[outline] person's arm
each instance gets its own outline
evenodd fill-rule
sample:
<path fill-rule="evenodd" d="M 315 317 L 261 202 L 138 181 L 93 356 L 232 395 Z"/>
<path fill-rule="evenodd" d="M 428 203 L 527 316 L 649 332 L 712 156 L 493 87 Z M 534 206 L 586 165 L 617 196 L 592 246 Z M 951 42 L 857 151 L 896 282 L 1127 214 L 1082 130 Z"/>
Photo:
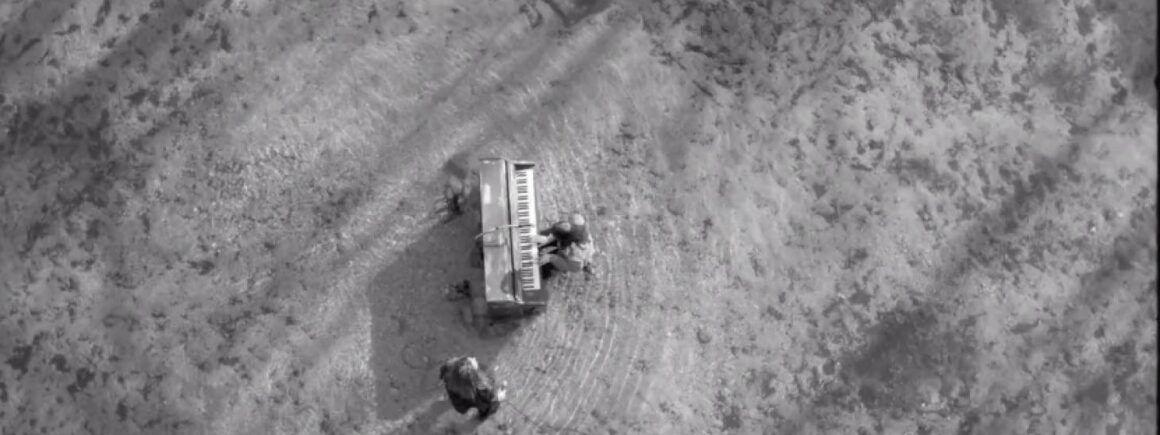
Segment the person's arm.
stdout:
<path fill-rule="evenodd" d="M 540 236 L 554 237 L 555 226 L 553 225 L 554 226 L 549 226 L 539 231 Z"/>
<path fill-rule="evenodd" d="M 539 232 L 540 237 L 538 245 L 542 247 L 543 246 L 552 244 L 557 241 L 556 233 L 554 228 L 549 228 Z"/>

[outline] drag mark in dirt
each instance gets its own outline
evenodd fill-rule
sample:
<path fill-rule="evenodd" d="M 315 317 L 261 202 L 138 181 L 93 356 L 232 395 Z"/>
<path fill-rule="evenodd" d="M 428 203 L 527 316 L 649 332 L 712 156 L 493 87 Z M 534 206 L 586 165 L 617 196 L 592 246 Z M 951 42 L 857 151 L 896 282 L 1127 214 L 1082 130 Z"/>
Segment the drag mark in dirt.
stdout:
<path fill-rule="evenodd" d="M 592 313 L 600 313 L 584 301 L 588 292 L 585 284 L 569 275 L 559 277 L 548 283 L 553 294 L 553 306 L 547 315 L 554 318 L 545 322 L 564 332 L 564 336 L 550 341 L 555 344 L 528 342 L 530 348 L 549 348 L 553 351 L 546 357 L 547 365 L 541 371 L 547 375 L 538 382 L 524 387 L 531 394 L 527 401 L 543 404 L 542 408 L 532 408 L 525 402 L 526 411 L 537 425 L 543 423 L 544 414 L 552 411 L 560 397 L 554 393 L 561 391 L 560 385 L 575 366 L 592 363 L 577 355 L 601 355 L 603 342 L 612 343 L 615 339 L 606 326 L 600 330 L 595 349 L 591 348 L 587 341 L 582 339 L 585 334 L 597 332 L 590 327 L 576 324 L 587 320 Z M 557 166 L 551 152 L 541 158 L 540 184 L 543 193 L 554 192 L 542 197 L 545 206 L 542 210 L 557 210 L 550 216 L 543 216 L 546 222 L 566 216 L 567 211 L 560 209 L 554 196 L 577 198 L 574 185 L 560 184 L 558 180 L 568 180 L 573 174 L 570 165 Z M 603 324 L 609 324 L 606 317 Z M 558 322 L 553 319 L 565 319 Z M 566 161 L 573 161 L 566 157 Z"/>
<path fill-rule="evenodd" d="M 561 144 L 547 147 L 542 143 L 526 149 L 530 154 L 540 156 L 541 168 L 539 179 L 543 209 L 556 211 L 545 220 L 557 219 L 574 210 L 583 212 L 590 220 L 599 254 L 597 260 L 598 279 L 586 282 L 580 277 L 563 276 L 553 283 L 553 306 L 521 342 L 520 348 L 530 352 L 537 348 L 553 349 L 545 358 L 544 377 L 521 387 L 529 396 L 516 395 L 513 400 L 532 425 L 551 432 L 572 430 L 573 425 L 586 426 L 588 416 L 628 416 L 621 413 L 633 407 L 624 401 L 633 401 L 647 374 L 639 372 L 642 360 L 650 359 L 643 352 L 656 345 L 638 325 L 648 308 L 639 305 L 640 295 L 652 292 L 654 285 L 644 280 L 664 269 L 637 261 L 657 261 L 650 253 L 655 245 L 655 237 L 638 214 L 649 209 L 638 193 L 625 190 L 609 179 L 623 180 L 623 175 L 599 159 L 601 145 L 608 137 L 603 130 L 568 121 L 570 104 L 560 116 L 548 116 L 546 133 L 533 128 L 534 132 L 564 138 Z M 538 345 L 548 337 L 558 337 L 551 342 L 565 345 Z M 532 138 L 516 137 L 524 143 L 533 143 L 538 134 L 531 134 Z"/>
<path fill-rule="evenodd" d="M 609 263 L 615 259 L 620 260 L 627 252 L 622 242 L 624 236 L 615 220 L 604 221 L 600 215 L 593 215 L 593 210 L 605 198 L 600 198 L 590 187 L 590 179 L 598 175 L 590 171 L 578 174 L 584 182 L 579 187 L 583 195 L 585 212 L 597 222 L 602 222 L 608 234 L 600 238 L 597 248 L 606 252 L 597 270 L 608 270 L 602 278 L 600 285 L 589 286 L 588 291 L 594 296 L 590 302 L 604 312 L 605 328 L 617 312 L 618 288 L 614 286 L 616 277 L 625 276 L 629 271 L 625 269 L 629 262 L 623 261 L 615 261 L 617 267 L 613 268 Z M 615 341 L 619 318 L 612 324 L 608 346 L 604 351 L 604 357 L 594 372 L 591 367 L 585 372 L 580 388 L 580 396 L 567 418 L 559 426 L 569 429 L 577 412 L 588 411 L 592 399 L 599 400 L 601 388 L 614 388 L 616 383 L 608 384 L 605 369 L 606 365 L 617 348 L 634 348 L 634 355 L 624 362 L 631 363 L 635 360 L 635 352 L 639 344 L 634 343 L 620 344 Z M 589 151 L 589 157 L 584 160 L 595 165 L 593 151 L 599 147 L 587 146 L 582 149 Z M 613 373 L 618 371 L 629 372 L 631 368 L 624 366 L 614 367 Z M 622 306 L 629 316 L 633 305 L 630 301 Z M 640 290 L 629 287 L 619 287 L 621 291 L 636 292 Z M 592 382 L 587 390 L 583 389 L 584 384 Z M 598 143 L 600 139 L 590 138 Z M 573 157 L 574 161 L 581 161 L 577 158 Z"/>
<path fill-rule="evenodd" d="M 524 410 L 532 424 L 539 424 L 569 400 L 583 401 L 582 397 L 557 395 L 564 382 L 578 380 L 585 389 L 597 385 L 592 375 L 577 375 L 577 373 L 593 373 L 608 364 L 610 352 L 621 337 L 619 326 L 614 323 L 615 310 L 593 309 L 603 302 L 625 309 L 616 296 L 606 297 L 591 288 L 599 286 L 599 281 L 585 282 L 581 278 L 564 276 L 549 284 L 554 294 L 553 304 L 548 313 L 526 328 L 527 333 L 519 338 L 518 350 L 501 358 L 501 374 L 511 379 L 522 379 L 521 385 L 513 385 L 513 405 Z M 541 156 L 540 183 L 542 210 L 556 210 L 553 215 L 543 216 L 545 221 L 561 218 L 575 206 L 559 206 L 562 202 L 555 198 L 570 198 L 567 202 L 584 207 L 589 205 L 575 203 L 584 190 L 571 183 L 554 184 L 554 180 L 579 180 L 589 176 L 581 171 L 585 159 L 575 155 L 564 157 L 567 164 L 555 165 L 551 154 L 543 144 L 523 142 L 525 154 L 521 158 Z M 607 282 L 616 276 L 616 266 L 605 258 L 602 273 L 608 273 L 602 281 Z M 539 117 L 532 113 L 515 117 L 516 125 L 520 126 Z M 597 245 L 603 247 L 608 240 L 603 235 L 597 235 Z M 578 57 L 582 63 L 587 63 L 591 56 L 583 55 Z M 568 123 L 551 121 L 549 125 L 562 125 L 567 129 Z M 570 357 L 577 354 L 590 355 L 590 358 Z M 599 40 L 610 41 L 616 40 L 603 35 Z M 576 36 L 583 39 L 586 31 L 582 30 Z M 596 53 L 604 51 L 598 42 Z M 530 407 L 529 403 L 538 404 L 539 408 Z"/>

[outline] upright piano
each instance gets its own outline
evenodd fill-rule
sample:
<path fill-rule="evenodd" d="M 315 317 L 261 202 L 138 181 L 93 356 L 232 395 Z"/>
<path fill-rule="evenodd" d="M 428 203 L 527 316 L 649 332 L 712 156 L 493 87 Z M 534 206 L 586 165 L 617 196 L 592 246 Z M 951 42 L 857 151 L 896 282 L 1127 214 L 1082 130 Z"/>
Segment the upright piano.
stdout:
<path fill-rule="evenodd" d="M 485 158 L 480 161 L 479 184 L 481 228 L 480 241 L 482 247 L 485 285 L 483 300 L 490 315 L 518 314 L 536 312 L 547 304 L 547 293 L 541 286 L 538 246 L 533 237 L 538 234 L 537 228 L 538 210 L 535 183 L 535 163 L 523 161 L 511 161 L 501 158 Z"/>

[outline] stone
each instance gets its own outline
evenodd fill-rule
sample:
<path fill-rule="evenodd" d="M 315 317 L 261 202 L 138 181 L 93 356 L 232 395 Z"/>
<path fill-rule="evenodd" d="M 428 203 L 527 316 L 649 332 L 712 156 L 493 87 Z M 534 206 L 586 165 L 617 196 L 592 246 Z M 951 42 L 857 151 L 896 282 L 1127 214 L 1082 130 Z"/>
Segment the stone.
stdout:
<path fill-rule="evenodd" d="M 697 333 L 697 337 L 698 341 L 702 344 L 707 344 L 711 343 L 712 339 L 711 335 L 708 331 L 703 328 L 698 328 Z"/>

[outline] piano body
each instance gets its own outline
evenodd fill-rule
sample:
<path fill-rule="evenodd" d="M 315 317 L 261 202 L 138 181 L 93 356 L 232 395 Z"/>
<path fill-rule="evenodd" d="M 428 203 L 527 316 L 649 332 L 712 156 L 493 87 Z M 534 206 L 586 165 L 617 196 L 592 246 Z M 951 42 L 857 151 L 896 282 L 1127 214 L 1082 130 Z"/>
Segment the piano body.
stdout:
<path fill-rule="evenodd" d="M 479 183 L 481 230 L 479 240 L 482 246 L 485 285 L 483 294 L 474 296 L 474 307 L 477 315 L 484 314 L 494 316 L 535 313 L 547 305 L 548 294 L 541 284 L 538 246 L 532 238 L 537 234 L 538 209 L 534 179 L 535 163 L 523 161 L 512 161 L 501 158 L 485 158 L 480 160 Z M 486 307 L 486 313 L 479 312 Z"/>

